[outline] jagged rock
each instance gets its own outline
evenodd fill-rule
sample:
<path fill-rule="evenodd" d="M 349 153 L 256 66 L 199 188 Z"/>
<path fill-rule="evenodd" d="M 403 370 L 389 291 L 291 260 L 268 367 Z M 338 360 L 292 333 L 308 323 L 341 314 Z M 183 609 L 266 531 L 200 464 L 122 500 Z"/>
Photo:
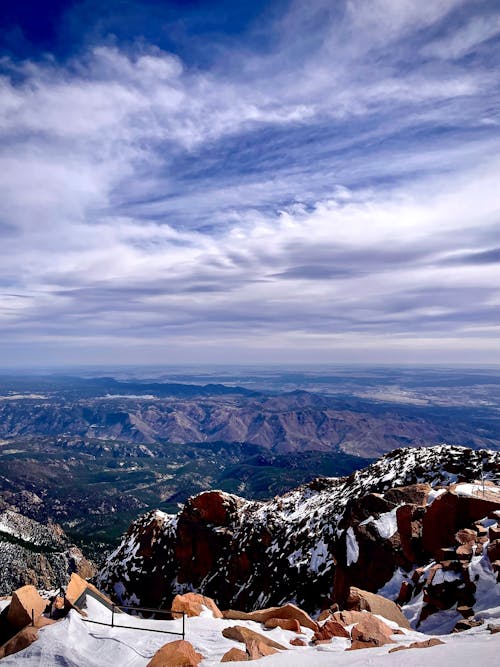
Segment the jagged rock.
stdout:
<path fill-rule="evenodd" d="M 7 617 L 7 621 L 12 628 L 19 630 L 31 623 L 33 617 L 36 622 L 45 610 L 47 603 L 38 593 L 35 587 L 31 585 L 26 585 L 16 590 L 12 595 L 12 599 L 8 609 Z"/>
<path fill-rule="evenodd" d="M 183 640 L 178 640 L 166 644 L 157 651 L 147 665 L 147 667 L 197 667 L 203 658 L 201 654 L 196 651 L 190 642 Z"/>
<path fill-rule="evenodd" d="M 38 639 L 38 627 L 26 626 L 18 632 L 2 646 L 0 648 L 0 659 L 9 655 L 14 654 L 26 648 Z"/>
<path fill-rule="evenodd" d="M 272 648 L 280 650 L 285 650 L 286 648 L 277 642 L 243 626 L 231 626 L 231 627 L 223 629 L 222 633 L 224 637 L 247 644 L 246 643 L 252 640 L 257 640 Z"/>
<path fill-rule="evenodd" d="M 389 653 L 397 652 L 398 651 L 416 648 L 427 648 L 446 643 L 436 638 L 431 638 L 427 640 L 414 642 L 408 645 L 401 645 L 393 648 L 389 650 Z"/>
<path fill-rule="evenodd" d="M 333 619 L 329 619 L 316 631 L 313 637 L 313 641 L 319 642 L 317 641 L 329 640 L 335 637 L 339 637 L 350 638 L 350 633 L 348 632 L 343 624 Z"/>
<path fill-rule="evenodd" d="M 301 632 L 301 627 L 297 619 L 288 618 L 290 619 L 276 618 L 270 618 L 265 621 L 265 627 L 271 629 L 278 627 L 282 629 L 291 631 L 299 633 Z"/>
<path fill-rule="evenodd" d="M 387 619 L 396 622 L 400 627 L 411 628 L 408 621 L 398 606 L 392 601 L 379 595 L 362 590 L 356 587 L 350 587 L 349 595 L 345 606 L 347 610 L 351 610 L 360 611 L 365 610 L 382 616 Z"/>
<path fill-rule="evenodd" d="M 208 608 L 213 614 L 214 618 L 223 618 L 222 613 L 212 599 L 196 593 L 187 593 L 183 595 L 177 595 L 172 602 L 172 611 L 179 612 L 184 612 L 189 617 L 195 617 L 200 615 L 204 607 Z M 173 614 L 174 618 L 179 617 L 175 614 Z"/>
<path fill-rule="evenodd" d="M 233 647 L 224 654 L 221 659 L 221 663 L 228 662 L 232 662 L 247 661 L 250 659 L 246 651 Z"/>
<path fill-rule="evenodd" d="M 252 639 L 246 642 L 247 652 L 250 660 L 257 660 L 263 657 L 269 656 L 278 653 L 276 649 L 271 647 L 259 639 Z"/>
<path fill-rule="evenodd" d="M 304 611 L 295 605 L 291 604 L 287 604 L 280 607 L 273 607 L 246 613 L 235 610 L 228 610 L 223 612 L 223 618 L 230 620 L 249 620 L 261 623 L 265 623 L 269 618 L 292 619 L 296 619 L 301 626 L 309 628 L 315 631 L 318 629 L 318 624 Z"/>

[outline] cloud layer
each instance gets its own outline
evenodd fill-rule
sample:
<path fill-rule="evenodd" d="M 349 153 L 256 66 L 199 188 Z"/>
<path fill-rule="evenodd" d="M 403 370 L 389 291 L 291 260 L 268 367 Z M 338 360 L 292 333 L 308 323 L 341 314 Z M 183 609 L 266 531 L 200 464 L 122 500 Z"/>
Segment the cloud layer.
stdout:
<path fill-rule="evenodd" d="M 270 361 L 500 361 L 500 213 L 499 54 L 500 16 L 494 4 L 445 0 L 424 4 L 411 0 L 353 0 L 337 3 L 319 1 L 293 4 L 259 29 L 270 46 L 262 50 L 254 32 L 221 42 L 208 67 L 199 67 L 142 40 L 132 45 L 93 43 L 62 63 L 51 56 L 21 61 L 6 57 L 1 61 L 0 98 L 0 294 L 0 363 L 140 363 Z"/>

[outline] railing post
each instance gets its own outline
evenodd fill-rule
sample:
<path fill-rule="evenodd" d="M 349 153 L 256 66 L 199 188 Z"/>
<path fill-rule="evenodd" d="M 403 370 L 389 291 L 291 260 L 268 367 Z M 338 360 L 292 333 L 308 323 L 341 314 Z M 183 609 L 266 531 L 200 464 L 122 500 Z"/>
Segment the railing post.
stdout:
<path fill-rule="evenodd" d="M 112 612 L 111 627 L 114 628 L 114 612 L 115 606 L 116 605 L 112 604 Z"/>

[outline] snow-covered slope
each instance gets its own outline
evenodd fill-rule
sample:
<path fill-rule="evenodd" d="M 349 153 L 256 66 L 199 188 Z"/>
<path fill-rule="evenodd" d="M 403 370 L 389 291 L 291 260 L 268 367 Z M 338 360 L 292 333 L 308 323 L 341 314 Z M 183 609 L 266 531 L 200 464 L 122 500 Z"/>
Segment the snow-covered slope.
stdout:
<path fill-rule="evenodd" d="M 484 474 L 488 478 L 498 474 L 500 457 L 498 453 L 445 445 L 433 448 L 396 450 L 370 466 L 345 478 L 322 478 L 271 501 L 263 503 L 250 501 L 222 492 L 210 492 L 191 498 L 176 517 L 153 511 L 133 524 L 99 575 L 98 584 L 123 601 L 167 607 L 175 593 L 196 590 L 216 599 L 220 606 L 249 610 L 293 601 L 311 612 L 317 611 L 342 594 L 349 584 L 376 591 L 396 577 L 400 564 L 408 579 L 419 566 L 433 565 L 439 557 L 433 536 L 436 508 L 444 510 L 450 505 L 450 514 L 457 525 L 449 525 L 442 535 L 452 542 L 437 546 L 453 548 L 453 534 L 460 528 L 467 528 L 500 506 L 494 493 L 489 500 L 457 494 L 451 486 L 458 481 L 472 482 Z M 417 504 L 416 515 L 408 518 L 409 542 L 413 539 L 411 532 L 424 529 L 424 536 L 415 534 L 415 554 L 403 543 L 404 529 L 398 508 Z M 417 484 L 425 486 L 397 493 L 397 488 Z M 423 592 L 417 577 L 411 597 Z M 487 559 L 485 540 L 480 547 Z"/>
<path fill-rule="evenodd" d="M 340 667 L 363 667 L 367 664 L 383 667 L 420 667 L 425 661 L 426 667 L 443 667 L 443 665 L 496 664 L 500 649 L 500 634 L 491 634 L 486 623 L 467 632 L 440 637 L 445 644 L 424 649 L 412 649 L 389 654 L 394 647 L 428 639 L 428 636 L 416 631 L 400 630 L 401 634 L 394 634 L 390 637 L 394 643 L 379 647 L 353 651 L 345 651 L 351 645 L 348 639 L 334 638 L 331 642 L 314 646 L 309 643 L 314 631 L 301 627 L 301 635 L 307 646 L 296 647 L 290 644 L 290 640 L 299 636 L 294 632 L 279 629 L 265 630 L 261 624 L 250 621 L 238 621 L 238 624 L 260 633 L 286 647 L 288 650 L 254 661 L 255 667 L 302 667 L 306 665 L 325 666 L 334 664 Z M 167 642 L 174 641 L 177 637 L 149 631 L 161 629 L 171 632 L 181 632 L 181 621 L 150 621 L 123 615 L 119 620 L 115 614 L 115 621 L 122 625 L 132 625 L 135 629 L 113 628 L 85 621 L 73 610 L 65 620 L 39 631 L 39 640 L 21 652 L 3 659 L 2 665 L 9 666 L 38 667 L 43 664 L 52 667 L 103 667 L 108 664 L 132 667 L 145 667 L 156 651 Z M 223 655 L 233 647 L 244 648 L 243 644 L 224 638 L 221 630 L 235 625 L 234 621 L 214 618 L 207 609 L 201 616 L 186 619 L 186 638 L 203 657 L 200 667 L 212 667 L 219 664 Z M 103 623 L 110 623 L 110 612 L 96 600 L 88 597 L 87 608 L 88 618 Z"/>

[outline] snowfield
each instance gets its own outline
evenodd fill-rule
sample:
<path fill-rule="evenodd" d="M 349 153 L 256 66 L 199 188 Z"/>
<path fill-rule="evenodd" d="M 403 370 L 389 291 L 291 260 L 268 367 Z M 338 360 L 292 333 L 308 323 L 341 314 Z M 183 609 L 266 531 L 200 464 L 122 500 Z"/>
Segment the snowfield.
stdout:
<path fill-rule="evenodd" d="M 495 665 L 500 654 L 500 633 L 491 634 L 486 623 L 463 633 L 442 636 L 445 645 L 422 649 L 414 649 L 388 654 L 394 646 L 429 639 L 428 635 L 413 631 L 404 630 L 404 635 L 392 635 L 395 645 L 352 651 L 344 651 L 350 640 L 334 638 L 330 644 L 300 647 L 291 646 L 289 642 L 297 633 L 279 629 L 265 630 L 261 624 L 250 621 L 234 621 L 215 618 L 207 608 L 200 617 L 186 619 L 186 638 L 204 657 L 200 667 L 212 667 L 219 664 L 224 653 L 234 646 L 243 649 L 244 645 L 222 637 L 222 629 L 241 624 L 290 648 L 285 652 L 253 661 L 256 667 L 295 667 L 333 665 L 359 667 L 375 665 L 418 667 L 425 663 L 426 667 L 442 667 L 475 664 Z M 67 618 L 56 624 L 40 630 L 39 640 L 20 653 L 4 658 L 1 664 L 31 667 L 145 667 L 156 651 L 166 643 L 181 637 L 150 631 L 159 629 L 181 633 L 183 620 L 165 621 L 154 621 L 136 618 L 128 615 L 115 615 L 115 628 L 86 622 L 76 611 L 71 611 Z M 98 601 L 87 597 L 88 619 L 106 623 L 110 622 L 111 612 Z M 488 623 L 500 624 L 499 609 L 492 609 Z M 312 637 L 313 631 L 303 627 L 303 638 L 307 641 Z M 135 629 L 119 628 L 120 624 L 132 625 Z"/>

